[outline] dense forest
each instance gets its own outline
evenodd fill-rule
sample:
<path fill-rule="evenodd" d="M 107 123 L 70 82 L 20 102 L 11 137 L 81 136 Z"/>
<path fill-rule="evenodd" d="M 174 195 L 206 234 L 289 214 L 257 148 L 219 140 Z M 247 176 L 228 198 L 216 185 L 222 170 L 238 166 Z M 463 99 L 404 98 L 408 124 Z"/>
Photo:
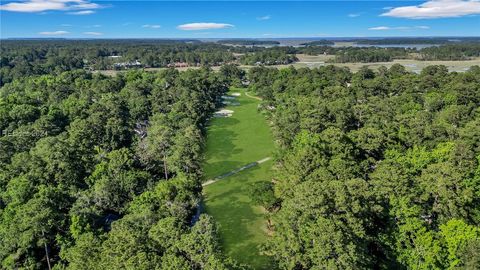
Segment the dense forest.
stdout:
<path fill-rule="evenodd" d="M 322 54 L 335 55 L 333 62 L 339 63 L 356 62 L 388 62 L 397 59 L 436 60 L 467 60 L 473 58 L 480 57 L 480 42 L 463 42 L 419 49 L 412 48 L 345 47 L 336 47 L 324 45 L 324 41 L 313 42 L 302 47 L 282 46 L 276 46 L 272 48 L 262 47 L 263 41 L 255 40 L 257 47 L 250 44 L 244 44 L 233 46 L 229 46 L 211 42 L 203 42 L 192 40 L 133 40 L 2 40 L 0 48 L 0 86 L 15 79 L 30 75 L 55 74 L 76 69 L 97 70 L 130 69 L 170 67 L 215 66 L 231 63 L 250 65 L 271 65 L 288 64 L 298 61 L 296 54 L 318 55 Z M 252 43 L 248 40 L 232 40 L 241 43 Z"/>
<path fill-rule="evenodd" d="M 295 54 L 289 53 L 286 50 L 278 48 L 280 49 L 275 49 L 259 51 L 252 53 L 248 53 L 244 55 L 240 58 L 240 62 L 245 65 L 283 65 L 292 63 L 298 60 Z"/>
<path fill-rule="evenodd" d="M 49 74 L 53 72 L 61 72 L 81 68 L 95 70 L 136 67 L 167 67 L 171 64 L 178 63 L 186 63 L 191 66 L 204 65 L 218 65 L 235 60 L 233 54 L 229 51 L 229 47 L 213 43 L 201 44 L 192 41 L 154 40 L 93 40 L 89 41 L 51 40 L 42 41 L 20 40 L 3 40 L 0 49 L 0 74 L 2 78 L 0 85 L 22 76 L 36 74 Z"/>
<path fill-rule="evenodd" d="M 293 48 L 274 48 L 270 49 L 259 47 L 250 48 L 243 46 L 237 47 L 227 46 L 215 43 L 203 43 L 187 40 L 176 41 L 172 40 L 92 40 L 88 41 L 56 40 L 3 40 L 0 49 L 0 86 L 15 79 L 31 75 L 54 74 L 77 69 L 95 70 L 140 68 L 151 67 L 201 66 L 218 66 L 226 63 L 259 61 L 263 64 L 270 65 L 277 63 L 292 63 L 295 59 Z M 248 53 L 245 57 L 239 56 L 235 58 L 234 53 L 241 55 Z M 258 52 L 259 56 L 251 56 Z"/>
<path fill-rule="evenodd" d="M 2 269 L 46 269 L 51 266 L 55 269 L 172 269 L 231 269 L 237 267 L 220 253 L 214 221 L 209 216 L 196 214 L 201 192 L 200 180 L 201 170 L 199 166 L 205 126 L 220 97 L 227 89 L 225 72 L 213 73 L 207 68 L 182 72 L 171 70 L 154 73 L 135 71 L 114 77 L 89 74 L 82 70 L 65 72 L 57 76 L 49 75 L 26 77 L 3 86 L 0 90 L 0 152 L 0 260 Z"/>
<path fill-rule="evenodd" d="M 423 60 L 466 60 L 477 57 L 480 57 L 480 43 L 475 44 L 463 44 L 447 45 L 436 47 L 429 47 L 423 49 L 418 52 L 419 55 L 418 59 Z"/>
<path fill-rule="evenodd" d="M 452 61 L 467 60 L 480 57 L 480 43 L 461 43 L 459 44 L 448 44 L 440 46 L 433 46 L 420 49 L 412 48 L 393 47 L 385 48 L 371 46 L 367 47 L 342 47 L 320 46 L 308 46 L 300 48 L 297 48 L 297 53 L 304 53 L 308 55 L 318 55 L 320 54 L 335 55 L 331 63 L 340 63 L 359 62 L 363 63 L 380 62 L 389 62 L 398 59 L 413 59 L 422 61 L 443 60 Z"/>
<path fill-rule="evenodd" d="M 353 74 L 347 69 L 330 66 L 317 69 L 271 69 L 260 66 L 249 71 L 250 89 L 262 96 L 279 147 L 274 179 L 251 192 L 268 212 L 273 235 L 263 251 L 274 257 L 280 269 L 480 269 L 480 69 L 477 65 L 464 73 L 449 73 L 445 66 L 430 66 L 418 74 L 406 72 L 404 66 L 394 65 L 390 69 L 382 68 L 377 72 L 365 68 Z"/>
<path fill-rule="evenodd" d="M 52 41 L 10 41 L 1 45 L 0 95 L 0 269 L 248 269 L 223 254 L 214 218 L 200 212 L 203 150 L 208 122 L 230 86 L 245 87 L 263 99 L 260 111 L 265 114 L 271 126 L 278 149 L 275 156 L 274 177 L 251 187 L 251 200 L 264 208 L 269 241 L 260 250 L 275 260 L 273 268 L 298 270 L 309 269 L 480 269 L 480 67 L 474 66 L 464 73 L 451 72 L 444 66 L 429 66 L 416 75 L 398 64 L 375 71 L 365 68 L 355 73 L 332 65 L 314 69 L 290 67 L 279 69 L 260 66 L 293 63 L 296 53 L 310 52 L 336 54 L 339 61 L 384 61 L 411 53 L 410 49 L 356 48 L 333 48 L 329 46 L 262 48 L 235 47 L 211 43 L 202 44 L 192 41 Z M 205 67 L 180 71 L 172 68 L 153 72 L 133 70 L 111 76 L 92 73 L 86 66 L 120 58 L 143 62 L 148 55 L 165 65 L 192 58 L 193 64 Z M 419 57 L 459 59 L 478 56 L 479 46 L 472 44 L 457 44 L 430 48 L 414 53 Z M 237 62 L 255 66 L 246 72 L 238 67 Z M 207 66 L 223 63 L 218 72 Z"/>
<path fill-rule="evenodd" d="M 300 44 L 300 45 L 307 46 L 319 46 L 334 45 L 335 43 L 334 41 L 328 40 L 316 40 L 318 41 L 313 41 Z"/>
<path fill-rule="evenodd" d="M 365 63 L 378 62 L 389 62 L 395 59 L 403 59 L 408 58 L 408 54 L 412 51 L 411 49 L 399 48 L 390 48 L 386 49 L 384 48 L 370 47 L 366 48 L 358 47 L 349 47 L 347 48 L 337 49 L 335 53 L 335 57 L 332 62 L 340 63 L 357 62 Z"/>

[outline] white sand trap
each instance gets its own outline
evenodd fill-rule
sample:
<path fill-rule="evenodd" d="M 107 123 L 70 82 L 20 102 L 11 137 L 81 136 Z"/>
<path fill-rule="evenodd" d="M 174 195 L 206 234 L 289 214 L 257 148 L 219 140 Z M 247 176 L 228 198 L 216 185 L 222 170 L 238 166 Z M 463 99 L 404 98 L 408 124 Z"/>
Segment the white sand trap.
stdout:
<path fill-rule="evenodd" d="M 219 111 L 216 112 L 219 113 L 230 113 L 231 114 L 235 111 L 231 110 L 223 109 Z"/>
<path fill-rule="evenodd" d="M 214 117 L 231 117 L 234 112 L 235 111 L 223 109 L 221 110 L 220 110 L 214 113 Z"/>
<path fill-rule="evenodd" d="M 231 96 L 237 97 L 241 96 L 241 93 L 235 92 L 236 93 L 231 93 Z"/>

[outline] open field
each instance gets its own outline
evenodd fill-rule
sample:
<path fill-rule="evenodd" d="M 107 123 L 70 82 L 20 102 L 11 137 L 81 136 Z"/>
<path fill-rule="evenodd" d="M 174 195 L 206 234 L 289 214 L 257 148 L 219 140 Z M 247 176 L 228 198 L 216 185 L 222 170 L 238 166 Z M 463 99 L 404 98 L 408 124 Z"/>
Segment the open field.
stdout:
<path fill-rule="evenodd" d="M 407 71 L 417 72 L 421 71 L 424 67 L 432 65 L 446 65 L 450 71 L 462 72 L 475 65 L 480 65 L 480 57 L 472 60 L 456 61 L 423 61 L 411 59 L 400 59 L 389 62 L 363 63 L 327 63 L 328 60 L 334 58 L 334 55 L 319 55 L 315 56 L 300 54 L 296 57 L 300 60 L 292 65 L 298 68 L 304 67 L 314 68 L 327 65 L 331 65 L 343 67 L 348 67 L 353 72 L 357 72 L 362 66 L 367 66 L 375 70 L 382 66 L 384 66 L 388 68 L 395 64 L 400 64 L 406 67 Z M 290 65 L 277 65 L 276 68 L 284 68 Z"/>
<path fill-rule="evenodd" d="M 340 66 L 344 66 L 349 68 L 354 72 L 358 71 L 362 66 L 367 66 L 373 69 L 377 69 L 382 66 L 389 68 L 394 64 L 400 64 L 406 67 L 407 71 L 419 72 L 425 67 L 432 65 L 445 65 L 451 71 L 463 72 L 467 70 L 472 66 L 476 65 L 480 65 L 480 58 L 474 60 L 456 61 L 424 61 L 405 59 L 401 59 L 390 62 L 366 63 L 337 63 L 333 65 Z"/>
<path fill-rule="evenodd" d="M 354 72 L 358 71 L 362 66 L 367 66 L 373 69 L 377 69 L 381 66 L 390 67 L 394 64 L 400 64 L 406 67 L 406 69 L 410 71 L 417 72 L 421 71 L 424 67 L 432 65 L 443 65 L 447 66 L 450 71 L 462 72 L 468 69 L 472 66 L 476 65 L 480 65 L 480 58 L 472 60 L 456 61 L 424 61 L 409 59 L 398 59 L 391 62 L 362 63 L 317 63 L 324 61 L 334 56 L 325 55 L 313 56 L 303 56 L 297 55 L 300 61 L 292 65 L 298 67 L 308 67 L 312 68 L 331 64 L 342 67 L 348 67 Z"/>
<path fill-rule="evenodd" d="M 247 264 L 256 269 L 271 269 L 271 262 L 268 257 L 260 255 L 258 246 L 266 241 L 267 237 L 263 212 L 261 208 L 252 204 L 249 194 L 249 185 L 257 181 L 272 179 L 269 171 L 274 161 L 270 160 L 253 167 L 246 169 L 204 187 L 204 197 L 205 211 L 214 217 L 220 226 L 219 230 L 223 249 L 226 254 L 239 262 Z M 227 106 L 226 109 L 234 111 L 232 117 L 220 118 L 213 118 L 208 129 L 204 168 L 205 180 L 213 178 L 252 162 L 271 156 L 274 148 L 273 138 L 264 116 L 257 111 L 257 107 L 260 101 L 246 96 L 242 89 L 232 89 L 232 92 L 242 92 L 241 96 L 236 99 L 240 102 L 240 106 Z"/>
<path fill-rule="evenodd" d="M 311 63 L 324 62 L 329 60 L 335 58 L 335 55 L 322 55 L 324 54 L 316 55 L 298 54 L 296 55 L 299 60 L 297 63 L 299 62 L 302 63 Z"/>

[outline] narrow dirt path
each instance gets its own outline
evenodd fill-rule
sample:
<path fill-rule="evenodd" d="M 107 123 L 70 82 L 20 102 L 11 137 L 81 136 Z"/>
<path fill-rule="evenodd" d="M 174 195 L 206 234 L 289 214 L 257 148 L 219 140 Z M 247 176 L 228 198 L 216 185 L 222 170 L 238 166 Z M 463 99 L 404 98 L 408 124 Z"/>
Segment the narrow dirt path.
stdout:
<path fill-rule="evenodd" d="M 207 181 L 202 184 L 203 187 L 214 183 L 229 176 L 233 175 L 246 169 L 248 169 L 254 167 L 267 161 L 271 159 L 271 157 L 267 157 L 262 159 L 245 165 L 241 167 L 221 175 L 216 177 L 213 179 Z"/>

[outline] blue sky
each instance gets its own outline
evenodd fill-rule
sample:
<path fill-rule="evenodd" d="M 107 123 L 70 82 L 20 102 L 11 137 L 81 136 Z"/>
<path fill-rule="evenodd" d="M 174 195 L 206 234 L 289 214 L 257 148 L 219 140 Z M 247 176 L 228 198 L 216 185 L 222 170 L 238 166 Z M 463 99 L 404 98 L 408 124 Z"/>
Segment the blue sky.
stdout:
<path fill-rule="evenodd" d="M 268 1 L 264 2 L 256 1 L 204 1 L 117 1 L 73 0 L 17 0 L 15 1 L 3 1 L 0 7 L 1 25 L 1 38 L 22 37 L 104 38 L 235 38 L 337 37 L 421 36 L 478 36 L 480 32 L 480 0 L 386 1 Z"/>

